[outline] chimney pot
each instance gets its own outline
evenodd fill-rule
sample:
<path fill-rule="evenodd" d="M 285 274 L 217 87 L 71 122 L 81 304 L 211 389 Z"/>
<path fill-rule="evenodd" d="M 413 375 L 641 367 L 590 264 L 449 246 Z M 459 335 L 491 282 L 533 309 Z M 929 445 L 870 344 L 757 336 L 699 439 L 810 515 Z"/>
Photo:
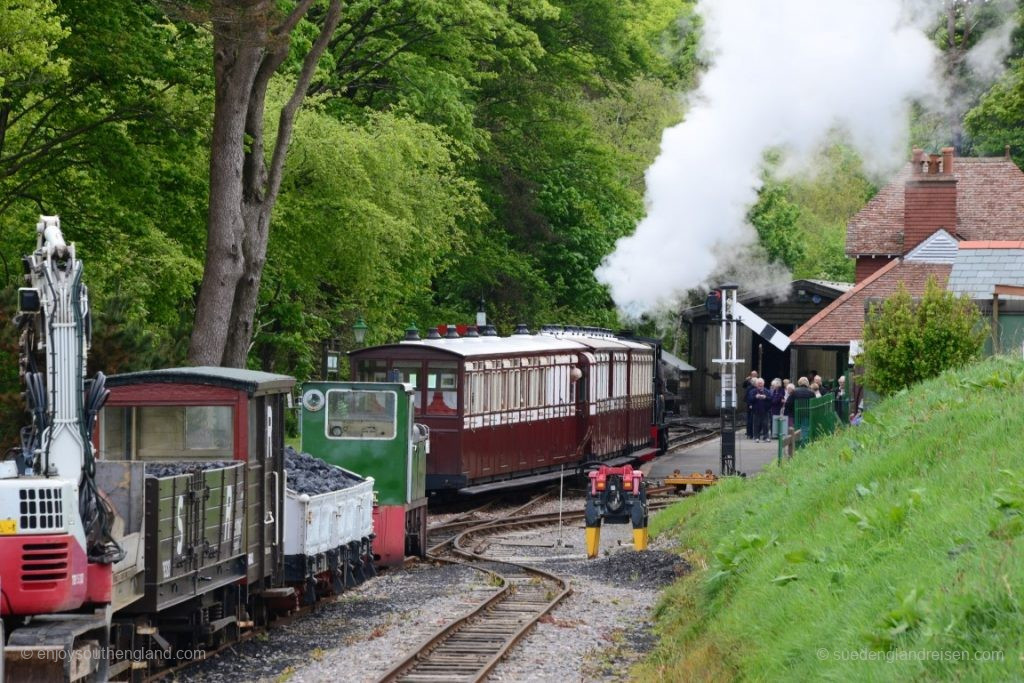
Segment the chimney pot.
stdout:
<path fill-rule="evenodd" d="M 914 148 L 912 154 L 913 174 L 920 174 L 922 170 L 922 164 L 924 157 L 924 151 L 920 148 Z"/>
<path fill-rule="evenodd" d="M 944 147 L 942 150 L 942 173 L 948 175 L 953 174 L 954 162 L 954 147 Z"/>
<path fill-rule="evenodd" d="M 928 174 L 933 175 L 938 173 L 938 171 L 941 159 L 941 155 L 937 154 L 930 154 L 928 158 Z"/>

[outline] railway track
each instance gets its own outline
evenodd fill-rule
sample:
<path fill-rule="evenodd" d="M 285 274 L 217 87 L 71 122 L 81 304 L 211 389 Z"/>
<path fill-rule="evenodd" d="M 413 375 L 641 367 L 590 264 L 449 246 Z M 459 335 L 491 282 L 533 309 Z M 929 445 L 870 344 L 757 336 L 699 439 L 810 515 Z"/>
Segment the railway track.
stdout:
<path fill-rule="evenodd" d="M 498 589 L 478 605 L 430 636 L 415 650 L 396 663 L 379 681 L 383 683 L 398 681 L 405 683 L 438 683 L 442 681 L 479 681 L 484 679 L 508 651 L 545 615 L 572 592 L 568 579 L 529 565 L 489 554 L 491 538 L 503 532 L 584 520 L 584 511 L 577 510 L 549 513 L 523 514 L 546 498 L 545 493 L 498 520 L 471 522 L 467 520 L 451 521 L 428 530 L 431 558 L 441 561 L 464 563 L 493 577 Z M 651 511 L 666 507 L 672 501 L 650 501 Z"/>
<path fill-rule="evenodd" d="M 668 442 L 668 450 L 671 451 L 697 444 L 715 438 L 719 435 L 720 430 L 702 427 L 687 425 L 681 425 L 670 428 Z"/>

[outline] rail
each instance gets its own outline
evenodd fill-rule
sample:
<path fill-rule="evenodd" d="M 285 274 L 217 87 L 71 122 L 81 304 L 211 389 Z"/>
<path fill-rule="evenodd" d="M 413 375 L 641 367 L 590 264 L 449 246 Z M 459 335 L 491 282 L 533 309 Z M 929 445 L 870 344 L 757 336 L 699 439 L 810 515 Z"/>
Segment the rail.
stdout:
<path fill-rule="evenodd" d="M 525 515 L 521 513 L 540 502 L 535 499 L 511 512 L 503 519 L 478 522 L 475 526 L 463 520 L 435 527 L 428 554 L 436 560 L 464 564 L 501 580 L 501 586 L 478 605 L 431 635 L 412 652 L 406 655 L 379 679 L 380 683 L 400 682 L 423 683 L 442 681 L 480 681 L 489 674 L 505 654 L 546 614 L 572 592 L 567 579 L 529 565 L 487 555 L 488 539 L 497 532 L 556 524 L 560 521 L 582 521 L 585 515 L 583 510 Z M 650 510 L 665 508 L 672 501 L 651 501 Z M 465 527 L 456 533 L 455 526 Z"/>

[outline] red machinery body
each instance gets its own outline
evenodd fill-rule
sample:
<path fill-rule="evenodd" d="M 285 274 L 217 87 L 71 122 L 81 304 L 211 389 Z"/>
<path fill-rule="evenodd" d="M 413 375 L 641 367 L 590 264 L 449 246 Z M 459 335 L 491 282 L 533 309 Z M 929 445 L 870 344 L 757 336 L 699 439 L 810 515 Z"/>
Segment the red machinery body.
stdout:
<path fill-rule="evenodd" d="M 88 564 L 86 554 L 70 534 L 56 535 L 24 535 L 0 537 L 0 576 L 4 576 L 0 614 L 7 616 L 62 612 L 79 608 L 86 600 L 88 589 Z"/>
<path fill-rule="evenodd" d="M 603 465 L 588 472 L 589 483 L 585 508 L 587 557 L 596 557 L 600 541 L 600 529 L 603 523 L 619 524 L 632 523 L 635 548 L 640 551 L 647 548 L 648 507 L 645 482 L 642 471 L 627 464 L 620 467 Z"/>

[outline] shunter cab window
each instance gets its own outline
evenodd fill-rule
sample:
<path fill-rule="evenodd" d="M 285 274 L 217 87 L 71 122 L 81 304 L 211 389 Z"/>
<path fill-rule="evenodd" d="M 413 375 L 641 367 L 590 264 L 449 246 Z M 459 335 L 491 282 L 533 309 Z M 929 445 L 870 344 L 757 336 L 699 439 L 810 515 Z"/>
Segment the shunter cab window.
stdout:
<path fill-rule="evenodd" d="M 391 391 L 346 390 L 329 390 L 327 394 L 327 404 L 326 437 L 333 439 L 371 439 L 390 440 L 396 437 L 396 393 Z"/>
<path fill-rule="evenodd" d="M 426 375 L 427 398 L 426 413 L 433 415 L 456 415 L 458 403 L 457 390 L 458 376 L 457 372 L 458 367 L 456 362 L 444 361 L 435 361 L 428 364 Z"/>
<path fill-rule="evenodd" d="M 101 450 L 105 459 L 166 460 L 233 456 L 233 408 L 229 406 L 145 406 L 141 407 L 109 407 L 104 409 Z"/>

